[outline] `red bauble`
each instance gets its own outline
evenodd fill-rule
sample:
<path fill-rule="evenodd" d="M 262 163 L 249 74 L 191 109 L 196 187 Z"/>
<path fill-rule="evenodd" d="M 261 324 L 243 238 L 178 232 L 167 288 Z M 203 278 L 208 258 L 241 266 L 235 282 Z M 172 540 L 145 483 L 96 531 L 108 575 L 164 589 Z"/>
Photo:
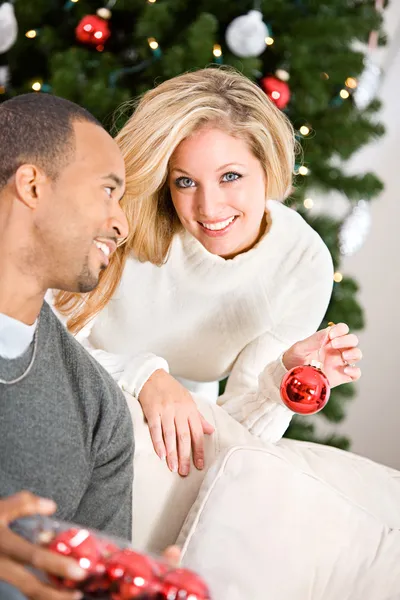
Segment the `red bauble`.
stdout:
<path fill-rule="evenodd" d="M 75 30 L 77 40 L 82 43 L 95 46 L 102 45 L 107 41 L 111 34 L 108 23 L 109 22 L 95 15 L 87 15 L 79 23 Z"/>
<path fill-rule="evenodd" d="M 290 99 L 290 91 L 289 87 L 287 83 L 273 76 L 265 76 L 260 82 L 262 88 L 267 95 L 275 104 L 281 110 L 285 108 L 288 103 Z"/>
<path fill-rule="evenodd" d="M 46 548 L 60 554 L 75 559 L 81 568 L 85 569 L 88 573 L 88 581 L 81 584 L 83 587 L 87 583 L 94 587 L 96 579 L 101 579 L 105 573 L 105 567 L 102 560 L 101 549 L 97 539 L 88 531 L 84 529 L 71 528 L 56 535 Z M 60 578 L 51 575 L 52 582 L 69 589 L 76 589 L 79 585 L 77 581 Z"/>
<path fill-rule="evenodd" d="M 283 378 L 280 389 L 283 402 L 294 412 L 304 415 L 308 415 L 316 413 L 324 408 L 329 399 L 330 393 L 330 387 L 328 379 L 320 369 L 311 365 L 303 365 L 291 369 Z"/>
<path fill-rule="evenodd" d="M 149 557 L 137 553 L 129 549 L 125 549 L 112 555 L 106 564 L 107 575 L 111 585 L 111 598 L 114 600 L 132 600 L 140 596 L 145 593 L 154 593 L 159 591 L 158 577 L 161 572 L 156 562 Z"/>
<path fill-rule="evenodd" d="M 191 571 L 184 569 L 176 569 L 171 571 L 162 578 L 162 592 L 161 596 L 163 600 L 210 600 L 210 594 L 206 585 L 200 577 Z"/>

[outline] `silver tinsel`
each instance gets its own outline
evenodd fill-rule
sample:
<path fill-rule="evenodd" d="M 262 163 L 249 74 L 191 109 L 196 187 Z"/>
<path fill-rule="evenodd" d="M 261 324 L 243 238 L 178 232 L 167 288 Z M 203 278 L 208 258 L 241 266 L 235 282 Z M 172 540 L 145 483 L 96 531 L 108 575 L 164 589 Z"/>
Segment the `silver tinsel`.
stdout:
<path fill-rule="evenodd" d="M 378 94 L 382 71 L 368 56 L 365 60 L 365 68 L 358 81 L 358 84 L 353 96 L 354 101 L 358 109 L 362 110 L 366 108 L 370 103 Z"/>
<path fill-rule="evenodd" d="M 340 250 L 342 255 L 350 256 L 357 252 L 363 245 L 367 237 L 371 227 L 371 221 L 372 221 L 369 203 L 363 200 L 360 200 L 353 209 L 349 216 L 345 220 L 342 226 L 339 234 Z"/>

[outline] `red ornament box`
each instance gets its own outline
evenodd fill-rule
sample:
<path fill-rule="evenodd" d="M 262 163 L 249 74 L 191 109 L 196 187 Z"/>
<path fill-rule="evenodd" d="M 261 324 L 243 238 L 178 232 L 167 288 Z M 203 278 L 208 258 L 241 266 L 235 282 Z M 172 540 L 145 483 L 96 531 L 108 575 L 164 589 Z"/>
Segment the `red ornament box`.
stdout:
<path fill-rule="evenodd" d="M 85 599 L 110 600 L 211 600 L 210 593 L 206 584 L 197 574 L 187 569 L 170 567 L 162 560 L 136 552 L 126 542 L 109 538 L 95 531 L 82 528 L 44 516 L 35 516 L 17 520 L 12 525 L 12 529 L 21 536 L 52 551 L 75 559 L 81 567 L 87 571 L 87 578 L 81 582 L 48 576 L 51 583 L 60 589 L 79 590 L 85 594 Z"/>

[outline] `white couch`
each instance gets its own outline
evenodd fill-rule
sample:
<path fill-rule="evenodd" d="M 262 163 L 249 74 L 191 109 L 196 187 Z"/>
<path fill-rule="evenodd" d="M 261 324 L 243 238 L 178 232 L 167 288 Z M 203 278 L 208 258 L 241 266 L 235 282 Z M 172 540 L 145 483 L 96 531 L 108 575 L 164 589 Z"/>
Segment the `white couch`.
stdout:
<path fill-rule="evenodd" d="M 263 444 L 217 406 L 208 403 L 199 407 L 205 418 L 215 425 L 216 433 L 206 439 L 206 464 L 209 468 L 201 472 L 192 467 L 191 474 L 185 479 L 171 472 L 156 455 L 138 402 L 126 395 L 134 423 L 136 441 L 133 536 L 134 544 L 140 550 L 157 553 L 169 544 L 178 543 L 182 548 L 182 563 L 204 575 L 210 586 L 213 600 L 400 600 L 400 473 L 361 457 L 332 448 L 310 443 L 283 440 L 275 446 Z"/>

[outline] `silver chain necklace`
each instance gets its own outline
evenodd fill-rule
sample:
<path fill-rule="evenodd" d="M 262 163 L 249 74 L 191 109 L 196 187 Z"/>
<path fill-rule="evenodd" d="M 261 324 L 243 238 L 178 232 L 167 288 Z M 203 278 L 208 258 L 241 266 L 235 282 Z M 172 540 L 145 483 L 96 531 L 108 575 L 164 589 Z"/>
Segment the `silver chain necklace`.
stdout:
<path fill-rule="evenodd" d="M 38 333 L 40 321 L 40 315 L 37 322 L 36 329 L 34 335 L 34 339 L 33 341 L 34 345 L 32 357 L 30 362 L 27 368 L 23 374 L 17 378 L 13 380 L 9 381 L 4 380 L 0 378 L 0 384 L 7 385 L 12 385 L 18 383 L 28 376 L 33 366 L 36 357 L 38 344 Z"/>

